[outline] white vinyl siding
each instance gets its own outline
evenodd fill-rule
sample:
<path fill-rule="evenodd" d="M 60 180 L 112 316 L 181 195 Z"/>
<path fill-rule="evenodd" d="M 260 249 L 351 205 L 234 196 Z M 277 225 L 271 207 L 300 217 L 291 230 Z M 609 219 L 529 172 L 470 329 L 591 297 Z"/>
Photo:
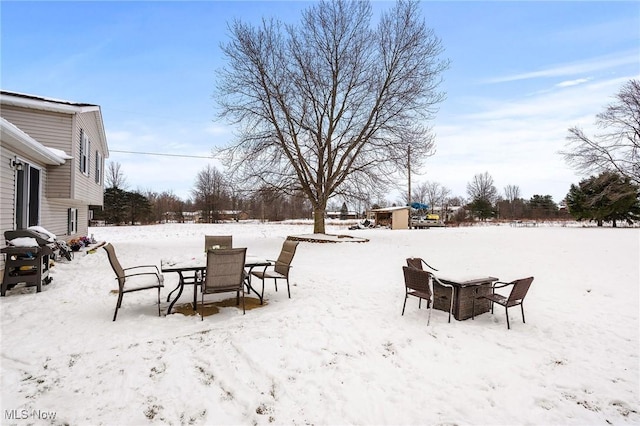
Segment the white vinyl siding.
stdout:
<path fill-rule="evenodd" d="M 95 117 L 93 113 L 81 113 L 76 116 L 76 131 L 74 140 L 76 141 L 76 149 L 74 157 L 79 158 L 80 143 L 81 138 L 80 133 L 86 134 L 90 142 L 91 155 L 87 162 L 92 165 L 90 168 L 90 174 L 83 174 L 78 165 L 75 166 L 75 171 L 73 199 L 91 205 L 103 205 L 103 183 L 105 149 L 106 145 L 101 143 L 100 134 L 95 123 Z M 96 180 L 95 158 L 96 152 L 100 152 L 102 169 L 100 173 L 100 184 Z"/>
<path fill-rule="evenodd" d="M 74 148 L 71 141 L 76 141 L 73 129 L 73 119 L 71 115 L 48 111 L 32 110 L 3 104 L 1 114 L 6 119 L 25 132 L 30 136 L 45 146 L 61 150 L 70 155 L 74 155 Z M 67 160 L 64 165 L 49 168 L 48 173 L 47 184 L 43 186 L 43 197 L 71 199 L 72 178 L 71 167 L 77 168 L 74 160 Z"/>

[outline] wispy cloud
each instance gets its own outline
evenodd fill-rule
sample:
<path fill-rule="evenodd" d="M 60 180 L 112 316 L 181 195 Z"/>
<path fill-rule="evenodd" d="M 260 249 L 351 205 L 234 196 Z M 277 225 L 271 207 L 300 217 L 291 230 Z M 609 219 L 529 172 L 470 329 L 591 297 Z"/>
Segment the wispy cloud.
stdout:
<path fill-rule="evenodd" d="M 489 83 L 499 83 L 541 78 L 574 76 L 581 75 L 628 65 L 638 65 L 640 61 L 638 57 L 638 50 L 630 50 L 611 55 L 607 55 L 570 63 L 552 65 L 545 69 L 514 74 L 490 79 L 485 82 Z"/>
<path fill-rule="evenodd" d="M 587 79 L 566 80 L 555 89 L 507 101 L 498 97 L 469 99 L 468 112 L 439 117 L 434 129 L 437 133 L 437 154 L 426 162 L 425 175 L 418 177 L 415 181 L 430 180 L 439 182 L 451 189 L 455 195 L 466 196 L 466 184 L 475 174 L 487 171 L 492 175 L 499 190 L 511 184 L 520 186 L 524 197 L 528 198 L 535 194 L 551 194 L 556 202 L 563 199 L 572 183 L 577 183 L 579 178 L 557 152 L 564 147 L 569 128 L 578 124 L 588 132 L 593 130 L 595 117 L 624 83 L 635 75 L 604 80 L 582 81 Z"/>
<path fill-rule="evenodd" d="M 578 85 L 583 84 L 588 82 L 593 79 L 591 78 L 579 78 L 581 79 L 577 79 L 564 81 L 555 85 L 557 87 L 563 88 L 564 87 L 569 87 Z"/>

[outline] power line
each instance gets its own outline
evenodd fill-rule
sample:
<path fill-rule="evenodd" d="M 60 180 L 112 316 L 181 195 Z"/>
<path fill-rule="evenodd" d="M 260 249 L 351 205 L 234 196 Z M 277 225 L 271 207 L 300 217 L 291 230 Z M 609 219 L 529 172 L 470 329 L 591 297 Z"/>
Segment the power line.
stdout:
<path fill-rule="evenodd" d="M 201 156 L 193 155 L 175 154 L 161 153 L 145 152 L 133 151 L 115 150 L 109 149 L 110 152 L 122 153 L 142 155 L 148 155 L 163 156 L 176 157 L 191 158 L 214 159 L 214 156 Z"/>

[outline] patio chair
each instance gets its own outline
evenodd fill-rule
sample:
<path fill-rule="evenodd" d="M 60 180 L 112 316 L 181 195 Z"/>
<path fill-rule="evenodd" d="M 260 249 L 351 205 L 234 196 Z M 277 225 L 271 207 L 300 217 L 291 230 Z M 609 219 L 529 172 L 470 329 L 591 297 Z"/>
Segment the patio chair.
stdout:
<path fill-rule="evenodd" d="M 437 299 L 441 299 L 443 303 L 447 303 L 447 294 L 440 290 L 447 287 L 449 295 L 448 299 L 449 301 L 449 322 L 450 322 L 452 310 L 453 310 L 454 296 L 455 289 L 452 285 L 443 283 L 436 275 L 431 273 L 432 280 L 433 298 L 435 303 Z M 421 258 L 407 258 L 406 260 L 407 266 L 420 270 L 423 270 L 423 265 L 434 271 L 439 271 L 432 267 Z M 419 309 L 421 306 L 421 299 L 419 302 Z"/>
<path fill-rule="evenodd" d="M 408 266 L 403 266 L 403 270 L 405 285 L 405 298 L 403 306 L 402 315 L 404 315 L 407 300 L 409 296 L 413 296 L 419 298 L 419 310 L 421 306 L 422 299 L 427 300 L 427 307 L 429 311 L 428 321 L 427 326 L 430 322 L 431 312 L 435 299 L 433 288 L 434 282 L 436 282 L 444 287 L 451 288 L 450 306 L 448 322 L 451 323 L 451 318 L 453 306 L 453 287 L 440 282 L 431 272 Z"/>
<path fill-rule="evenodd" d="M 221 248 L 223 249 L 232 248 L 232 235 L 205 235 L 205 252 L 212 248 Z"/>
<path fill-rule="evenodd" d="M 124 293 L 153 289 L 157 289 L 158 293 L 158 310 L 159 316 L 161 315 L 160 308 L 160 290 L 163 286 L 164 278 L 156 265 L 143 265 L 124 268 L 121 265 L 116 255 L 113 245 L 109 243 L 103 246 L 107 253 L 110 264 L 116 276 L 118 283 L 118 298 L 113 318 L 113 321 L 116 321 L 118 310 L 121 306 Z M 130 278 L 129 282 L 135 281 L 137 285 L 129 286 L 127 285 Z"/>
<path fill-rule="evenodd" d="M 491 294 L 481 296 L 474 298 L 472 310 L 472 319 L 474 319 L 475 313 L 475 300 L 483 298 L 491 301 L 491 311 L 493 315 L 493 304 L 497 303 L 505 308 L 508 329 L 510 329 L 508 310 L 511 307 L 520 305 L 522 315 L 523 323 L 525 323 L 525 318 L 523 306 L 523 302 L 534 278 L 532 277 L 519 279 L 508 283 L 498 281 L 493 284 Z M 512 286 L 511 291 L 507 297 L 494 291 L 497 289 L 506 287 L 508 286 Z"/>
<path fill-rule="evenodd" d="M 225 249 L 232 248 L 232 235 L 205 235 L 205 240 L 204 251 L 206 252 L 210 249 L 214 248 L 219 249 Z M 184 285 L 194 285 L 193 300 L 193 306 L 196 306 L 197 302 L 197 296 L 198 288 L 204 279 L 204 273 L 196 272 L 190 276 L 183 276 Z M 172 290 L 167 297 L 167 302 L 169 301 L 171 296 L 178 288 Z"/>
<path fill-rule="evenodd" d="M 407 266 L 422 270 L 423 268 L 423 264 L 428 268 L 434 271 L 439 271 L 428 264 L 421 258 L 407 258 L 406 261 L 407 262 Z"/>
<path fill-rule="evenodd" d="M 204 298 L 205 294 L 210 294 L 228 292 L 236 292 L 237 302 L 239 306 L 240 292 L 242 292 L 243 314 L 245 313 L 244 284 L 245 275 L 244 269 L 246 254 L 246 248 L 237 248 L 235 249 L 210 249 L 207 253 L 207 260 L 206 273 L 202 282 L 201 301 L 201 306 L 204 307 Z M 202 321 L 204 318 L 204 308 L 201 312 Z"/>
<path fill-rule="evenodd" d="M 290 292 L 289 275 L 292 261 L 299 243 L 298 241 L 285 240 L 278 258 L 275 262 L 270 259 L 271 265 L 266 266 L 262 271 L 252 271 L 250 274 L 262 280 L 261 302 L 264 298 L 264 289 L 265 279 L 273 279 L 274 281 L 276 292 L 277 290 L 277 280 L 286 280 L 288 292 L 288 296 L 290 299 Z M 273 267 L 273 270 L 266 270 L 270 267 Z"/>

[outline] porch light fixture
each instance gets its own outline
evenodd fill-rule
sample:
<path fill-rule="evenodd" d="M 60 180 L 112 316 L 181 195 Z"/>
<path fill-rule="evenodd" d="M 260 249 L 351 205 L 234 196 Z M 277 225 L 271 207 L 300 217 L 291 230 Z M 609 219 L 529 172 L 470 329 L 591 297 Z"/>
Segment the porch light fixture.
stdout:
<path fill-rule="evenodd" d="M 23 168 L 24 164 L 18 160 L 14 158 L 15 159 L 10 159 L 10 166 L 11 168 L 19 171 L 23 170 Z"/>

